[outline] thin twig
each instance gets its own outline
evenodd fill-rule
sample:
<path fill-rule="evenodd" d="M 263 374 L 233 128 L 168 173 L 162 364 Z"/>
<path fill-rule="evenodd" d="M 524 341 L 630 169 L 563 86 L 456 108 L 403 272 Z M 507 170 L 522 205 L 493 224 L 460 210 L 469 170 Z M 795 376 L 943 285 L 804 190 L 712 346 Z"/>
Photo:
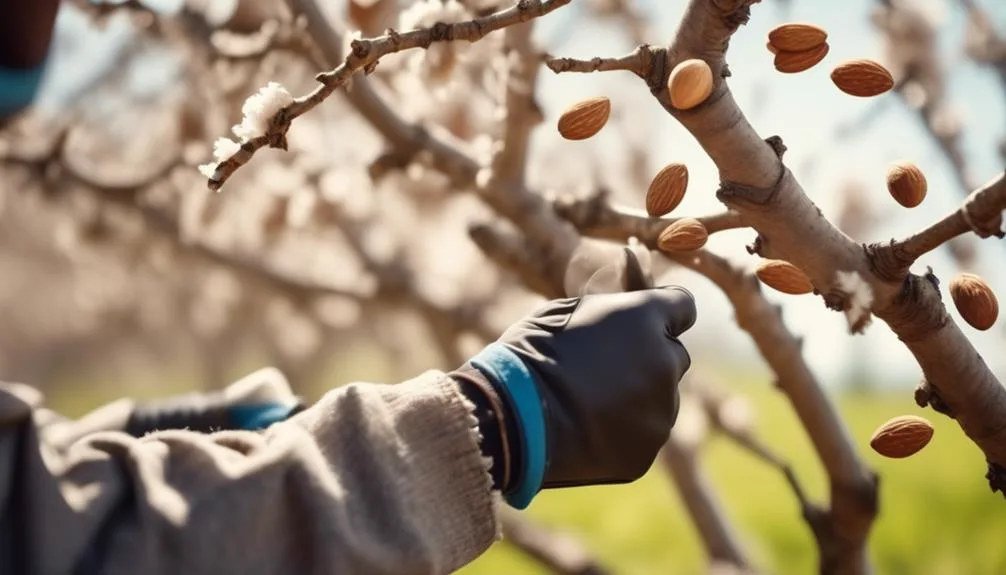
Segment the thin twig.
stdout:
<path fill-rule="evenodd" d="M 1003 213 L 1006 209 L 1006 171 L 973 192 L 958 210 L 920 231 L 902 240 L 893 240 L 887 244 L 869 246 L 871 257 L 879 274 L 894 278 L 903 277 L 905 271 L 920 257 L 962 234 L 973 232 L 981 238 L 995 237 L 1002 239 L 1006 234 L 1003 229 Z"/>
<path fill-rule="evenodd" d="M 609 191 L 601 189 L 585 197 L 562 196 L 554 199 L 552 203 L 554 210 L 563 218 L 574 223 L 581 232 L 592 237 L 618 241 L 624 241 L 631 237 L 635 237 L 647 245 L 656 246 L 657 238 L 666 227 L 682 218 L 676 217 L 651 217 L 643 210 L 609 204 Z M 716 214 L 696 217 L 704 226 L 709 234 L 745 227 L 739 213 L 730 210 Z"/>
<path fill-rule="evenodd" d="M 653 65 L 653 55 L 649 46 L 644 44 L 636 48 L 632 53 L 623 56 L 606 58 L 598 57 L 588 60 L 546 56 L 545 61 L 546 66 L 555 73 L 586 73 L 616 71 L 628 71 L 642 78 L 647 76 Z"/>

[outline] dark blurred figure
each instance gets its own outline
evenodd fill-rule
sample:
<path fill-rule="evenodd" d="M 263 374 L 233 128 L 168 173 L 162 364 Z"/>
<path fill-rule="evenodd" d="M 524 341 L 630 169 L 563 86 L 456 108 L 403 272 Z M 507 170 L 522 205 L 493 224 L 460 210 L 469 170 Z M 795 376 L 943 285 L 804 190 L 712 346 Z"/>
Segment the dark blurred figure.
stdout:
<path fill-rule="evenodd" d="M 56 18 L 60 5 L 59 0 L 0 0 L 0 6 L 3 16 L 0 20 L 0 127 L 31 104 L 35 99 L 45 70 L 54 32 Z"/>

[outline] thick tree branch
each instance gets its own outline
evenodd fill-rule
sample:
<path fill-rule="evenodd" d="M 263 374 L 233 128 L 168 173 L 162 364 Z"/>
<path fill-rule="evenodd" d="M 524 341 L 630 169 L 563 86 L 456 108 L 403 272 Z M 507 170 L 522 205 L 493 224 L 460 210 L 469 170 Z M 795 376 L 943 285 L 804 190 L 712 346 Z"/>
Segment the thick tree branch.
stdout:
<path fill-rule="evenodd" d="M 518 231 L 511 230 L 501 224 L 488 222 L 469 225 L 469 236 L 478 247 L 492 260 L 502 268 L 516 275 L 526 287 L 550 299 L 565 297 L 562 283 L 555 283 L 555 274 L 547 268 L 547 258 L 543 258 L 539 245 L 528 238 Z"/>
<path fill-rule="evenodd" d="M 504 48 L 507 52 L 508 66 L 503 103 L 506 114 L 503 121 L 503 135 L 490 166 L 491 186 L 524 184 L 531 131 L 541 122 L 541 112 L 535 100 L 539 63 L 533 41 L 533 21 L 508 28 L 505 33 Z"/>
<path fill-rule="evenodd" d="M 681 503 L 687 508 L 711 561 L 726 563 L 745 571 L 752 567 L 746 551 L 741 545 L 739 538 L 725 514 L 709 479 L 702 473 L 695 451 L 680 442 L 672 431 L 671 437 L 661 451 L 659 456 L 662 466 L 668 471 L 679 494 Z"/>

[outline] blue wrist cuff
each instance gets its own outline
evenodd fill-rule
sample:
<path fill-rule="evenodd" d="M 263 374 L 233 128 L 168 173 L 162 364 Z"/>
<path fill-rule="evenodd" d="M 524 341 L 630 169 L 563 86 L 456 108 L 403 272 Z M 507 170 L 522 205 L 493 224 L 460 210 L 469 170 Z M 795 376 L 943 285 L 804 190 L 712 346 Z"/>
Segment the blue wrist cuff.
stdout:
<path fill-rule="evenodd" d="M 227 408 L 228 414 L 237 428 L 247 430 L 259 430 L 267 427 L 274 423 L 285 420 L 295 409 L 297 405 L 267 404 L 233 405 Z"/>
<path fill-rule="evenodd" d="M 525 509 L 540 490 L 544 480 L 547 457 L 544 411 L 533 375 L 520 358 L 502 343 L 494 342 L 485 348 L 470 360 L 471 364 L 497 383 L 502 389 L 514 410 L 521 433 L 521 443 L 524 465 L 515 490 L 505 497 L 507 503 L 517 509 Z"/>
<path fill-rule="evenodd" d="M 45 60 L 38 65 L 27 69 L 14 69 L 0 66 L 0 116 L 11 116 L 18 113 L 33 103 L 39 90 L 45 70 Z"/>

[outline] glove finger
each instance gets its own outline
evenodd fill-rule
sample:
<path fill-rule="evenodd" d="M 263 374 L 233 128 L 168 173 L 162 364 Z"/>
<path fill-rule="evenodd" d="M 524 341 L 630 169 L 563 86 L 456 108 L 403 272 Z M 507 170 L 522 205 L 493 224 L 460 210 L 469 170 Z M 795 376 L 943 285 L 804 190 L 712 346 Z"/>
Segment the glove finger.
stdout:
<path fill-rule="evenodd" d="M 697 313 L 694 297 L 688 290 L 679 286 L 665 286 L 650 290 L 650 301 L 658 309 L 664 320 L 669 337 L 675 338 L 689 330 L 695 324 Z"/>

